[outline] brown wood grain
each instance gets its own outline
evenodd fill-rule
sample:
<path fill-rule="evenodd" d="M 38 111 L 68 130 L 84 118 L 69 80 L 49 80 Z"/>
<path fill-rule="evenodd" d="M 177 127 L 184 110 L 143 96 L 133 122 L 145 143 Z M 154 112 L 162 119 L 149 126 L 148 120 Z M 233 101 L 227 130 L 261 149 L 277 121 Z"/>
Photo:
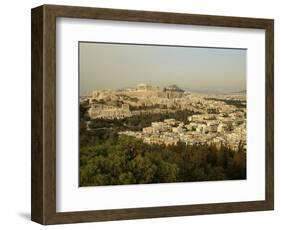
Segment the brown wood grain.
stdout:
<path fill-rule="evenodd" d="M 273 71 L 274 59 L 273 20 L 267 19 L 233 17 L 202 15 L 171 13 L 123 10 L 96 8 L 49 5 L 43 5 L 32 10 L 32 128 L 32 155 L 31 159 L 32 169 L 31 220 L 43 224 L 52 224 L 132 219 L 207 214 L 239 212 L 265 210 L 272 210 L 274 206 L 274 78 Z M 56 213 L 56 21 L 56 17 L 64 17 L 128 21 L 137 22 L 181 24 L 193 25 L 247 28 L 265 29 L 266 33 L 266 118 L 266 182 L 265 192 L 267 198 L 263 201 L 256 201 L 210 204 L 191 205 L 160 207 L 139 208 L 97 211 L 68 212 Z"/>
<path fill-rule="evenodd" d="M 43 214 L 42 209 L 44 205 L 43 202 L 43 163 L 42 159 L 43 153 L 43 59 L 42 61 L 43 53 L 43 8 L 41 7 L 32 11 L 32 23 L 31 27 L 32 39 L 31 43 L 32 43 L 31 51 L 32 53 L 31 61 L 32 65 L 31 74 L 31 98 L 32 102 L 31 109 L 31 127 L 32 135 L 31 139 L 32 143 L 31 148 L 32 153 L 31 156 L 31 210 L 31 219 L 43 223 Z"/>

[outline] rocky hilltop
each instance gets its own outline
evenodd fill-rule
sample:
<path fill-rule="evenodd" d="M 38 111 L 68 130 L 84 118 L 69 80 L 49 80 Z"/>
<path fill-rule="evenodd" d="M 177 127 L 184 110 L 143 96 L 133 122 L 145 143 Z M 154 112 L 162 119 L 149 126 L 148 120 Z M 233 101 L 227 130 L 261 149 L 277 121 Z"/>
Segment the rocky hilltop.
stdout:
<path fill-rule="evenodd" d="M 193 114 L 199 114 L 191 116 L 185 118 L 183 123 L 172 118 L 162 121 L 156 121 L 152 123 L 150 127 L 146 127 L 141 131 L 136 132 L 129 130 L 120 132 L 120 135 L 127 135 L 142 139 L 145 143 L 154 144 L 176 145 L 180 141 L 190 145 L 199 144 L 206 144 L 227 145 L 236 151 L 241 144 L 245 145 L 246 141 L 246 95 L 242 96 L 233 94 L 229 95 L 222 94 L 218 95 L 210 94 L 212 95 L 187 93 L 176 85 L 172 85 L 163 88 L 140 83 L 136 88 L 132 88 L 113 91 L 114 90 L 106 90 L 94 91 L 88 102 L 88 112 L 89 116 L 92 120 L 97 119 L 113 120 L 127 118 L 135 116 L 154 114 L 172 114 L 181 111 L 189 111 Z"/>

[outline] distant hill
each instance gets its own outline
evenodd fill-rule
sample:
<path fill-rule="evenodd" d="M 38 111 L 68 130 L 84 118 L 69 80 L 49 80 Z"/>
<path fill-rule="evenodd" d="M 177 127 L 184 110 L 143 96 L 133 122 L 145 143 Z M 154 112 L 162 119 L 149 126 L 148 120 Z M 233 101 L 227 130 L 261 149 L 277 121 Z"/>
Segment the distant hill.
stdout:
<path fill-rule="evenodd" d="M 170 91 L 183 92 L 185 91 L 176 85 L 174 84 L 172 85 L 170 85 L 164 88 L 164 90 Z"/>
<path fill-rule="evenodd" d="M 229 91 L 215 90 L 205 90 L 189 88 L 185 87 L 186 88 L 182 88 L 186 91 L 192 93 L 196 93 L 211 94 L 246 94 L 246 90 L 236 91 L 231 91 L 233 92 Z"/>
<path fill-rule="evenodd" d="M 229 94 L 246 94 L 247 91 L 246 90 L 242 90 L 240 91 L 239 91 L 228 93 Z"/>
<path fill-rule="evenodd" d="M 200 93 L 207 94 L 219 94 L 223 93 L 223 92 L 212 90 L 196 89 L 186 87 L 182 88 L 184 89 L 184 91 L 191 93 L 198 93 L 202 94 Z"/>

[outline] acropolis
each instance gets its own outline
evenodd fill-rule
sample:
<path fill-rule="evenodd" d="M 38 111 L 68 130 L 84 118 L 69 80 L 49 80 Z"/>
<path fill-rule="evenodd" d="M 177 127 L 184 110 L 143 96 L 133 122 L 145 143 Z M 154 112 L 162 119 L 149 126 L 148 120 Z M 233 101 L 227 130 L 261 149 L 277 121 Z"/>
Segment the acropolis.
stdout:
<path fill-rule="evenodd" d="M 103 90 L 93 91 L 92 95 L 82 100 L 88 100 L 89 107 L 88 114 L 91 119 L 122 119 L 136 115 L 159 113 L 172 113 L 178 111 L 189 110 L 197 114 L 187 117 L 185 122 L 179 121 L 173 118 L 152 122 L 150 126 L 142 128 L 142 131 L 136 131 L 128 130 L 119 132 L 119 135 L 125 135 L 134 137 L 140 139 L 145 143 L 152 144 L 176 145 L 177 143 L 182 142 L 188 145 L 212 144 L 219 148 L 222 144 L 236 151 L 241 144 L 246 149 L 246 94 L 209 94 L 188 92 L 175 85 L 164 87 L 153 86 L 145 84 L 140 84 L 133 88 L 128 88 L 116 90 Z"/>

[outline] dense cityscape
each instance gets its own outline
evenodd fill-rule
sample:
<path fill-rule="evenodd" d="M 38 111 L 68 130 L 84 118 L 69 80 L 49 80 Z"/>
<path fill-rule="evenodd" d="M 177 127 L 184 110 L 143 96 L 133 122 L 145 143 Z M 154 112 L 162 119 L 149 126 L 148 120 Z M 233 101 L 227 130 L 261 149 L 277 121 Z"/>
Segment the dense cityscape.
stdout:
<path fill-rule="evenodd" d="M 89 115 L 92 119 L 120 119 L 142 114 L 174 112 L 180 110 L 188 110 L 199 114 L 188 116 L 185 122 L 181 122 L 172 118 L 159 121 L 152 122 L 150 127 L 144 127 L 142 131 L 133 131 L 127 130 L 118 133 L 121 135 L 127 135 L 142 139 L 145 143 L 152 144 L 176 145 L 180 141 L 190 145 L 197 144 L 209 144 L 213 143 L 219 147 L 222 143 L 237 151 L 239 144 L 243 144 L 246 150 L 246 99 L 243 93 L 228 95 L 216 95 L 194 94 L 188 93 L 176 86 L 170 86 L 163 89 L 143 84 L 139 84 L 136 89 L 127 89 L 115 91 L 106 90 L 104 91 L 94 91 L 92 97 L 87 99 L 90 102 Z"/>
<path fill-rule="evenodd" d="M 127 88 L 115 90 L 96 90 L 90 95 L 80 97 L 80 167 L 80 173 L 83 178 L 81 185 L 125 184 L 136 183 L 155 183 L 179 181 L 216 180 L 227 179 L 245 179 L 246 175 L 245 167 L 246 155 L 246 91 L 227 93 L 205 93 L 191 92 L 174 85 L 163 87 L 153 86 L 145 84 L 140 84 L 133 88 Z M 240 173 L 231 176 L 226 173 L 227 164 L 215 166 L 216 174 L 213 178 L 206 177 L 202 178 L 192 175 L 189 179 L 185 176 L 166 180 L 155 179 L 156 171 L 154 177 L 144 181 L 138 181 L 130 170 L 126 169 L 126 173 L 122 172 L 123 180 L 112 180 L 112 175 L 103 177 L 101 182 L 97 178 L 91 181 L 89 174 L 93 175 L 94 172 L 87 171 L 82 167 L 88 164 L 85 159 L 89 160 L 91 155 L 95 155 L 89 146 L 104 146 L 112 140 L 119 144 L 124 140 L 134 143 L 142 142 L 144 147 L 150 150 L 154 148 L 164 157 L 166 151 L 173 151 L 177 148 L 186 149 L 180 151 L 191 151 L 191 149 L 205 149 L 202 154 L 207 156 L 211 152 L 224 152 L 224 157 L 231 160 L 235 159 L 234 154 L 239 153 L 239 166 Z M 208 158 L 202 167 L 207 175 L 206 167 L 213 168 Z M 101 169 L 97 172 L 103 175 L 109 175 Z M 167 160 L 173 162 L 171 166 L 175 166 L 174 160 Z M 175 174 L 181 174 L 178 170 Z"/>

